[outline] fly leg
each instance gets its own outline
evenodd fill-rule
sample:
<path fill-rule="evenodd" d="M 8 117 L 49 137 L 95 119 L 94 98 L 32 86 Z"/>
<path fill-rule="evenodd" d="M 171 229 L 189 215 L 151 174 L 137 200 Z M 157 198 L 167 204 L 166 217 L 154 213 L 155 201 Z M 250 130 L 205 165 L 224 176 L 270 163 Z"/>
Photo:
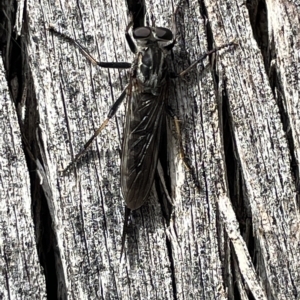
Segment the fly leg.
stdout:
<path fill-rule="evenodd" d="M 192 69 L 198 64 L 202 62 L 205 58 L 214 53 L 215 53 L 220 50 L 227 47 L 239 45 L 234 41 L 227 43 L 213 49 L 201 55 L 199 59 L 198 59 L 194 62 L 187 68 L 179 73 L 170 72 L 170 78 L 175 78 L 182 77 Z"/>
<path fill-rule="evenodd" d="M 180 121 L 176 116 L 170 107 L 168 105 L 167 110 L 167 111 L 170 117 L 174 120 L 176 131 L 179 141 L 179 145 L 180 157 L 184 165 L 187 170 L 191 175 L 193 179 L 195 186 L 199 193 L 201 190 L 201 186 L 196 172 L 195 171 L 194 167 L 190 164 L 186 158 L 183 146 L 180 128 L 180 124 L 179 126 Z"/>
<path fill-rule="evenodd" d="M 51 25 L 48 30 L 59 36 L 67 41 L 79 49 L 82 54 L 94 65 L 97 65 L 104 68 L 131 68 L 132 63 L 122 62 L 101 62 L 96 60 L 79 42 L 72 38 L 54 29 Z M 63 171 L 63 173 L 67 172 L 79 159 L 86 151 L 90 146 L 94 140 L 106 126 L 111 118 L 114 116 L 119 107 L 121 103 L 124 99 L 126 95 L 126 91 L 128 87 L 128 84 L 120 96 L 112 106 L 107 116 L 107 118 L 100 127 L 96 130 L 91 138 L 87 141 L 82 150 L 77 154 L 73 160 Z"/>
<path fill-rule="evenodd" d="M 96 60 L 80 43 L 74 39 L 62 33 L 55 30 L 53 26 L 49 26 L 49 31 L 59 36 L 73 45 L 78 48 L 83 55 L 94 65 L 97 66 L 97 65 L 104 68 L 115 68 L 122 69 L 131 68 L 131 63 L 125 62 L 101 62 Z"/>
<path fill-rule="evenodd" d="M 232 42 L 222 45 L 211 50 L 205 53 L 197 60 L 193 63 L 186 69 L 179 73 L 170 72 L 169 74 L 171 78 L 175 78 L 182 77 L 192 69 L 198 64 L 202 62 L 205 58 L 214 53 L 224 48 L 237 45 L 237 43 L 233 41 Z M 174 121 L 177 134 L 178 137 L 180 142 L 180 156 L 183 161 L 184 164 L 189 171 L 191 169 L 188 164 L 186 158 L 185 160 L 184 150 L 182 144 L 181 133 L 179 124 L 179 120 L 171 109 L 172 108 L 168 107 L 167 111 Z"/>
<path fill-rule="evenodd" d="M 172 29 L 171 29 L 173 36 L 173 41 L 171 43 L 164 47 L 164 49 L 171 51 L 177 42 L 176 34 L 177 34 L 176 20 L 176 16 L 179 10 L 180 4 L 178 4 L 175 9 L 174 13 L 172 17 Z M 173 51 L 172 53 L 172 58 L 173 56 Z"/>
<path fill-rule="evenodd" d="M 145 25 L 145 21 L 146 7 L 145 0 L 132 1 L 132 0 L 127 1 L 127 5 L 130 16 L 132 21 L 132 25 L 133 29 L 140 27 L 144 27 Z"/>
<path fill-rule="evenodd" d="M 131 210 L 127 207 L 125 205 L 125 214 L 123 227 L 122 238 L 122 244 L 121 248 L 120 261 L 122 260 L 123 251 L 124 251 L 125 242 L 126 234 L 128 226 L 128 221 L 130 216 Z"/>
<path fill-rule="evenodd" d="M 187 68 L 183 71 L 176 75 L 178 76 L 175 77 L 182 77 L 192 69 L 198 64 L 202 62 L 205 58 L 214 53 L 215 53 L 220 50 L 224 48 L 232 46 L 236 46 L 238 44 L 234 41 L 227 43 L 213 49 L 205 53 L 197 60 L 193 63 Z"/>
<path fill-rule="evenodd" d="M 167 111 L 169 115 L 174 121 L 176 133 L 179 141 L 179 150 L 180 158 L 182 161 L 184 165 L 187 169 L 188 170 L 192 169 L 190 168 L 185 156 L 184 151 L 182 140 L 181 132 L 180 127 L 180 121 L 173 111 L 170 106 L 167 106 Z"/>
<path fill-rule="evenodd" d="M 166 197 L 169 203 L 173 206 L 174 204 L 170 195 L 167 188 L 166 182 L 164 178 L 164 174 L 160 159 L 158 159 L 157 167 L 157 171 L 161 184 L 162 187 Z"/>
<path fill-rule="evenodd" d="M 122 237 L 122 244 L 121 248 L 120 261 L 122 260 L 125 244 L 126 235 L 128 230 L 128 222 L 130 217 L 131 211 L 128 207 L 125 206 L 125 213 L 123 226 Z M 162 166 L 160 160 L 158 159 L 157 169 L 157 173 L 159 177 L 162 188 L 165 194 L 165 196 L 169 203 L 170 203 L 173 207 L 174 203 L 171 198 L 167 189 L 166 183 L 164 178 Z M 170 212 L 166 205 L 167 204 L 164 204 L 164 208 L 167 214 L 170 215 Z"/>
<path fill-rule="evenodd" d="M 72 161 L 63 171 L 63 173 L 65 173 L 72 168 L 77 161 L 82 157 L 95 139 L 106 126 L 111 118 L 114 116 L 123 100 L 124 100 L 127 91 L 128 85 L 127 85 L 120 96 L 112 106 L 107 116 L 107 118 L 102 124 L 94 133 L 92 137 L 86 142 L 83 148 L 75 157 Z"/>
<path fill-rule="evenodd" d="M 137 52 L 137 47 L 130 34 L 129 33 L 130 28 L 133 26 L 133 21 L 130 21 L 130 22 L 127 26 L 126 28 L 125 35 L 127 43 L 130 48 L 130 49 L 135 55 Z"/>

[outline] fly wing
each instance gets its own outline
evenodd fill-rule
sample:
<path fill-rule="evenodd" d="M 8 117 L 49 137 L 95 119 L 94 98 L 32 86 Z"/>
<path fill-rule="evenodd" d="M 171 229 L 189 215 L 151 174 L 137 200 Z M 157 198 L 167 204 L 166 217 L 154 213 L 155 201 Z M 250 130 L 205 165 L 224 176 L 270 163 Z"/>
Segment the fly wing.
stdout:
<path fill-rule="evenodd" d="M 155 95 L 139 91 L 135 92 L 128 98 L 124 133 L 122 159 L 121 164 L 121 183 L 122 191 L 127 207 L 132 210 L 139 208 L 147 199 L 153 184 L 157 164 L 160 141 L 162 121 L 165 114 L 165 104 L 167 85 L 163 86 L 160 95 Z"/>

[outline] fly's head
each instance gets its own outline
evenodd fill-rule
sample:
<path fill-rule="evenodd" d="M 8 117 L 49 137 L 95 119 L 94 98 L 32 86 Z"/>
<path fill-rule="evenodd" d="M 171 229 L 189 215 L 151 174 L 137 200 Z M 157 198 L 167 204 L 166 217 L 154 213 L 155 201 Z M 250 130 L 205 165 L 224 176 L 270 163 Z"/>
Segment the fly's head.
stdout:
<path fill-rule="evenodd" d="M 138 83 L 142 86 L 144 91 L 157 96 L 160 92 L 162 86 L 166 84 L 166 79 L 168 72 L 166 57 L 174 44 L 174 39 L 172 31 L 166 28 L 160 27 L 139 27 L 133 30 L 133 37 L 136 42 L 138 50 L 135 66 L 135 72 Z"/>
<path fill-rule="evenodd" d="M 168 46 L 173 43 L 174 39 L 172 31 L 167 28 L 161 27 L 137 27 L 133 32 L 133 37 L 136 41 L 138 47 L 142 48 L 149 47 L 158 47 L 162 49 L 163 50 L 168 50 Z"/>

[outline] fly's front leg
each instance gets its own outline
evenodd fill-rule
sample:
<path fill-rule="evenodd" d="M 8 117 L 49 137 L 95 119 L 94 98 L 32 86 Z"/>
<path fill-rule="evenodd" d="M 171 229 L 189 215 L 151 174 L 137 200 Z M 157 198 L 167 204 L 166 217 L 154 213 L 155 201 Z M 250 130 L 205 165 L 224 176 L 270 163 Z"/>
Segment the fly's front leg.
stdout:
<path fill-rule="evenodd" d="M 179 3 L 176 7 L 172 17 L 172 24 L 171 29 L 173 37 L 173 41 L 171 43 L 164 47 L 164 49 L 169 50 L 167 51 L 172 51 L 173 48 L 177 42 L 176 36 L 177 34 L 176 20 L 176 16 L 179 10 L 180 5 Z M 173 58 L 173 54 L 172 52 L 172 56 Z"/>
<path fill-rule="evenodd" d="M 133 20 L 131 20 L 127 26 L 126 29 L 125 34 L 126 40 L 129 46 L 131 51 L 135 54 L 137 53 L 137 47 L 130 34 L 129 33 L 130 28 L 133 26 Z"/>
<path fill-rule="evenodd" d="M 183 76 L 196 66 L 197 64 L 202 62 L 205 58 L 214 53 L 215 53 L 220 50 L 224 48 L 232 46 L 236 46 L 238 44 L 234 41 L 225 44 L 215 48 L 205 53 L 197 60 L 193 63 L 186 69 L 178 74 L 178 76 L 182 77 Z"/>
<path fill-rule="evenodd" d="M 200 56 L 200 58 L 193 63 L 187 68 L 181 72 L 179 73 L 170 72 L 170 77 L 173 78 L 183 77 L 184 75 L 190 71 L 198 64 L 202 62 L 205 58 L 214 53 L 215 53 L 220 50 L 227 47 L 239 45 L 234 41 L 233 41 L 231 42 L 230 42 L 215 48 L 207 52 Z"/>
<path fill-rule="evenodd" d="M 94 65 L 96 66 L 97 65 L 104 68 L 115 68 L 122 69 L 131 68 L 131 63 L 125 62 L 101 62 L 96 60 L 80 43 L 74 39 L 54 29 L 54 27 L 50 26 L 49 31 L 59 36 L 67 41 L 72 44 L 79 49 L 82 54 Z"/>
<path fill-rule="evenodd" d="M 125 88 L 122 93 L 116 101 L 112 106 L 107 116 L 107 118 L 102 124 L 94 133 L 92 137 L 86 142 L 82 150 L 77 154 L 73 160 L 63 171 L 63 173 L 65 173 L 72 168 L 77 161 L 85 154 L 87 150 L 95 139 L 106 126 L 111 118 L 114 116 L 123 100 L 124 100 L 127 91 L 128 85 Z"/>
<path fill-rule="evenodd" d="M 132 22 L 132 25 L 133 29 L 145 26 L 145 21 L 146 7 L 145 0 L 128 0 L 126 1 L 127 3 L 128 11 L 129 11 Z"/>

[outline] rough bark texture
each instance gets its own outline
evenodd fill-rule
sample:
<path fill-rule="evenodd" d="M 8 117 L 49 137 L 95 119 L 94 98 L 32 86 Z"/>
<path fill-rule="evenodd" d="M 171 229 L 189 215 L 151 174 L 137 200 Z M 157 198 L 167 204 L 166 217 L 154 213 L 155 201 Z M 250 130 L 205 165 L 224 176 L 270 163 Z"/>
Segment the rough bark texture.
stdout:
<path fill-rule="evenodd" d="M 58 2 L 48 1 L 6 2 L 2 0 L 1 27 L 1 92 L 0 113 L 2 134 L 0 140 L 0 269 L 0 299 L 9 299 L 216 299 L 300 299 L 299 153 L 300 149 L 299 103 L 300 46 L 299 1 L 194 1 L 182 2 L 176 19 L 178 42 L 174 49 L 174 68 L 176 72 L 182 71 L 209 49 L 236 39 L 238 46 L 222 50 L 213 57 L 204 61 L 205 68 L 195 68 L 182 79 L 175 80 L 172 89 L 171 106 L 181 120 L 184 148 L 192 169 L 187 171 L 178 155 L 178 143 L 172 121 L 168 122 L 168 133 L 163 145 L 167 152 L 167 159 L 163 164 L 167 187 L 174 205 L 169 216 L 159 201 L 164 197 L 160 184 L 156 183 L 147 203 L 132 215 L 122 260 L 120 262 L 121 240 L 124 218 L 124 204 L 120 190 L 120 173 L 119 169 L 125 108 L 122 104 L 119 111 L 74 170 L 65 176 L 61 172 L 105 118 L 111 104 L 116 100 L 128 81 L 128 72 L 124 70 L 103 69 L 92 66 L 74 46 L 47 30 L 50 24 L 60 31 L 78 40 L 96 58 L 102 61 L 132 61 L 133 57 L 125 40 L 124 32 L 129 21 L 126 1 L 74 1 Z M 172 27 L 172 15 L 178 2 L 160 1 L 146 1 L 148 16 L 158 26 Z"/>

